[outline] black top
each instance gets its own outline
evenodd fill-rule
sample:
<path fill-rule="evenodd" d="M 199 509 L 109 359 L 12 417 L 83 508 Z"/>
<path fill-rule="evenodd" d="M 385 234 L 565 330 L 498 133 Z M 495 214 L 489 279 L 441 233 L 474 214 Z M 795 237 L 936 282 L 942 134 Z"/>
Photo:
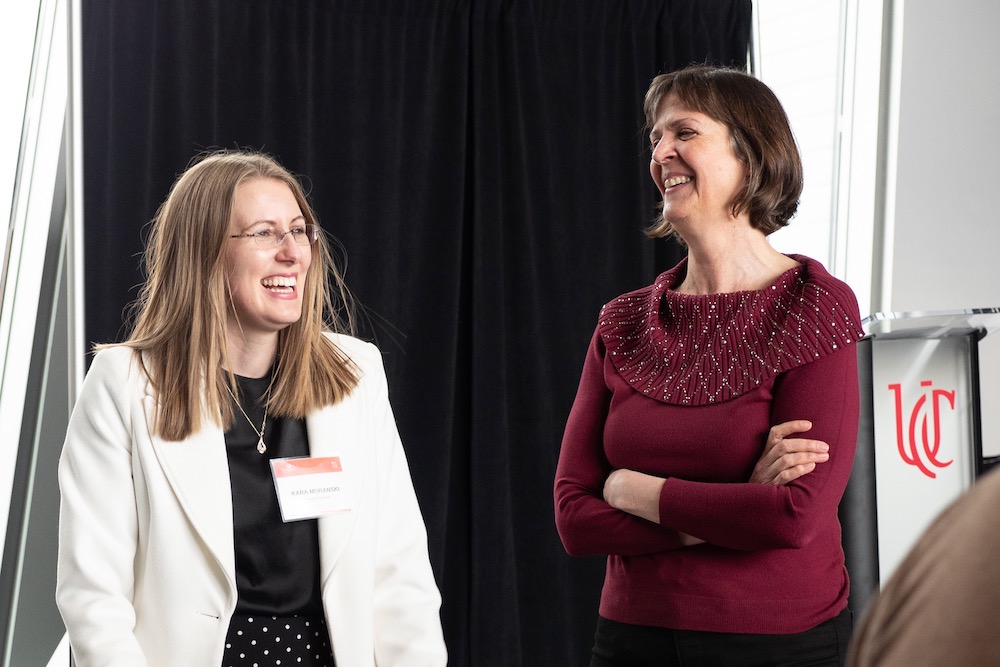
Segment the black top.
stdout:
<path fill-rule="evenodd" d="M 271 381 L 271 376 L 253 379 L 237 376 L 242 407 L 255 426 L 250 425 L 237 405 L 232 428 L 225 433 L 233 504 L 233 521 L 238 599 L 236 614 L 263 614 L 279 616 L 323 614 L 320 588 L 318 531 L 316 518 L 282 523 L 269 462 L 272 458 L 309 456 L 309 448 L 304 420 L 274 419 L 269 415 L 264 435 L 267 450 L 263 455 L 257 451 L 258 435 L 264 413 L 262 401 Z"/>

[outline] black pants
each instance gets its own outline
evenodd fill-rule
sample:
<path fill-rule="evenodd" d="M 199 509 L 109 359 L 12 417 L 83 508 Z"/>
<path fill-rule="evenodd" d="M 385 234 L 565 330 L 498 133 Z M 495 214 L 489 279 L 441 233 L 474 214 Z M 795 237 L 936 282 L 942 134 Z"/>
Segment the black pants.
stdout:
<path fill-rule="evenodd" d="M 725 633 L 678 630 L 620 623 L 599 617 L 590 667 L 807 667 L 841 667 L 845 664 L 853 623 L 850 610 L 846 609 L 837 616 L 803 633 L 776 635 Z"/>

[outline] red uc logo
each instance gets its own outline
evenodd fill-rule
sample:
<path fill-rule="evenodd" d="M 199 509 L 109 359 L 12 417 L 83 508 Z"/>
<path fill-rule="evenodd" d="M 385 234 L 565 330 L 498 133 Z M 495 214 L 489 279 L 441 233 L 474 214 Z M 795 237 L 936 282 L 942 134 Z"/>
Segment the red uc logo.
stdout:
<path fill-rule="evenodd" d="M 941 411 L 942 399 L 946 401 L 951 410 L 955 409 L 955 390 L 934 389 L 921 395 L 909 413 L 908 427 L 904 432 L 904 416 L 901 384 L 889 384 L 888 389 L 894 393 L 895 401 L 896 430 L 898 450 L 903 461 L 918 468 L 926 476 L 933 479 L 937 476 L 932 467 L 941 469 L 951 465 L 952 460 L 942 461 L 938 459 L 941 440 Z M 931 387 L 933 381 L 925 380 L 920 383 L 921 387 Z M 927 406 L 929 396 L 932 404 Z M 920 426 L 918 440 L 918 421 Z"/>

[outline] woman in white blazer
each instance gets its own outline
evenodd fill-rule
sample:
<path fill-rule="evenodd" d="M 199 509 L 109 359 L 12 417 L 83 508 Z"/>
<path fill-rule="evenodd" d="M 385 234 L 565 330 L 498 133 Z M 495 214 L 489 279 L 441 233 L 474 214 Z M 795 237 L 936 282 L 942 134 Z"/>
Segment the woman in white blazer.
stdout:
<path fill-rule="evenodd" d="M 337 331 L 328 283 L 333 283 L 341 309 L 348 303 L 345 289 L 298 180 L 268 156 L 246 151 L 224 151 L 201 158 L 180 176 L 155 217 L 145 259 L 148 278 L 136 306 L 135 327 L 124 345 L 103 346 L 95 357 L 70 421 L 59 472 L 61 499 L 57 597 L 77 666 L 216 666 L 236 665 L 441 666 L 447 662 L 439 615 L 440 597 L 429 563 L 426 534 L 390 406 L 381 356 L 375 347 Z"/>

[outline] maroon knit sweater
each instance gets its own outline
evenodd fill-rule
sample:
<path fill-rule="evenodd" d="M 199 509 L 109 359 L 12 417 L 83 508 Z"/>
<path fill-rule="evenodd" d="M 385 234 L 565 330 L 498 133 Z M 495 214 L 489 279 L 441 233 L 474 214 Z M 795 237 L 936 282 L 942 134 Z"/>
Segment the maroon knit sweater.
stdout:
<path fill-rule="evenodd" d="M 692 296 L 671 291 L 685 278 L 686 260 L 659 276 L 653 285 L 619 297 L 604 307 L 585 362 L 579 389 L 566 427 L 555 482 L 556 523 L 565 548 L 572 555 L 609 554 L 600 615 L 619 622 L 704 631 L 776 634 L 804 631 L 838 614 L 846 606 L 849 588 L 837 511 L 852 465 L 857 436 L 859 396 L 855 342 L 862 334 L 856 300 L 849 287 L 808 257 L 791 256 L 800 263 L 761 291 Z M 805 435 L 829 443 L 831 459 L 784 487 L 748 483 L 771 426 L 792 419 L 811 419 L 814 428 Z M 612 508 L 603 501 L 603 484 L 610 472 L 623 467 L 667 478 L 659 501 L 660 525 Z M 678 531 L 704 539 L 707 543 L 683 548 Z"/>

